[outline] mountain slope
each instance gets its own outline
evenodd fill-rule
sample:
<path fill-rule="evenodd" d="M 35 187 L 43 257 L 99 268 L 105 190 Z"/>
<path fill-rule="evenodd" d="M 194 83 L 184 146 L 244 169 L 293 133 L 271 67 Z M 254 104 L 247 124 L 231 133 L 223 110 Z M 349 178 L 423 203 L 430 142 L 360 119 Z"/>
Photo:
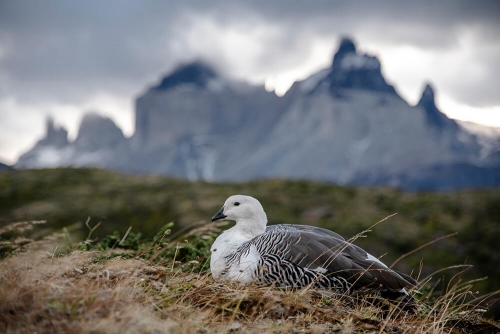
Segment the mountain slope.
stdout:
<path fill-rule="evenodd" d="M 12 167 L 9 166 L 5 164 L 1 163 L 0 164 L 0 171 L 5 170 L 12 170 Z"/>
<path fill-rule="evenodd" d="M 136 131 L 132 139 L 132 154 L 138 158 L 133 159 L 138 162 L 130 166 L 131 170 L 159 173 L 192 179 L 223 179 L 225 164 L 236 159 L 245 159 L 245 150 L 250 151 L 259 145 L 263 135 L 273 124 L 280 113 L 280 100 L 275 94 L 267 92 L 262 86 L 253 86 L 221 77 L 206 65 L 196 64 L 189 64 L 178 69 L 162 80 L 160 85 L 151 89 L 137 99 L 136 110 Z"/>

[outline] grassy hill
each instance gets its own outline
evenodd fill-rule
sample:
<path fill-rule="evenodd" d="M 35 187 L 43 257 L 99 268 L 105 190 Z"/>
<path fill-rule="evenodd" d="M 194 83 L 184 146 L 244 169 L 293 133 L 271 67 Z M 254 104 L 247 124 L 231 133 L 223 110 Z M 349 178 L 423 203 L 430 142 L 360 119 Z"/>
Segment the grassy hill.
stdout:
<path fill-rule="evenodd" d="M 166 223 L 175 222 L 168 238 L 170 256 L 160 263 L 151 260 L 155 253 L 145 259 L 155 266 L 167 265 L 171 260 L 176 266 L 206 258 L 207 247 L 216 235 L 208 232 L 217 227 L 210 223 L 210 217 L 218 211 L 227 197 L 237 193 L 250 195 L 259 199 L 267 212 L 270 224 L 285 223 L 311 224 L 331 229 L 349 238 L 368 229 L 374 224 L 392 214 L 398 214 L 382 222 L 356 240 L 358 244 L 390 265 L 402 255 L 417 250 L 396 263 L 394 267 L 421 279 L 430 275 L 433 279 L 424 287 L 429 303 L 450 292 L 452 286 L 461 286 L 477 296 L 500 289 L 500 253 L 497 246 L 500 235 L 500 191 L 496 189 L 475 190 L 443 193 L 409 193 L 393 189 L 340 187 L 335 185 L 305 181 L 270 180 L 236 184 L 217 184 L 176 180 L 158 176 L 137 176 L 90 169 L 58 169 L 56 170 L 10 171 L 0 173 L 0 250 L 4 255 L 21 245 L 65 229 L 64 241 L 53 255 L 62 252 L 66 255 L 60 259 L 75 256 L 74 249 L 89 250 L 123 249 L 123 245 L 115 247 L 131 227 L 126 239 L 135 255 L 140 254 L 144 240 L 150 242 Z M 85 223 L 88 217 L 92 217 L 88 224 L 91 228 L 102 222 L 91 236 L 92 242 L 75 246 L 87 237 L 89 230 Z M 174 243 L 185 239 L 194 244 L 179 251 L 176 260 Z M 100 263 L 93 255 L 85 261 L 91 267 Z M 461 274 L 465 267 L 445 268 L 462 264 L 472 264 L 472 268 Z M 459 233 L 437 241 L 421 249 L 418 247 L 455 232 Z M 204 239 L 192 237 L 202 230 L 208 233 Z M 34 225 L 26 222 L 34 220 L 46 220 L 45 224 Z M 469 287 L 467 281 L 487 277 L 487 280 L 479 280 Z M 242 315 L 235 315 L 243 325 Z M 17 222 L 16 228 L 7 228 Z"/>

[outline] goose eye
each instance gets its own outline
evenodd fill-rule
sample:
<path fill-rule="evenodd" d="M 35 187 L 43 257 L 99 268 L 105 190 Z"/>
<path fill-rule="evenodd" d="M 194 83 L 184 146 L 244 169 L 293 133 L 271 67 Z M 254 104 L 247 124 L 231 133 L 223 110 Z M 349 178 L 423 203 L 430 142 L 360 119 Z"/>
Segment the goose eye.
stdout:
<path fill-rule="evenodd" d="M 234 204 L 235 206 L 239 206 L 241 204 L 239 202 L 235 202 Z"/>

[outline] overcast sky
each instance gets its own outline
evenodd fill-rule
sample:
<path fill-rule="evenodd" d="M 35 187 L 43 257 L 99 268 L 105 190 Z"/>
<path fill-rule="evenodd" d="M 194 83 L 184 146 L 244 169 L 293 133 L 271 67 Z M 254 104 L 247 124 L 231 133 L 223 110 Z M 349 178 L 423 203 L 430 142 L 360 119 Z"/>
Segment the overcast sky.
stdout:
<path fill-rule="evenodd" d="M 130 136 L 134 130 L 134 99 L 180 63 L 201 58 L 213 63 L 223 74 L 263 84 L 282 95 L 293 82 L 330 65 L 341 36 L 353 36 L 359 49 L 379 57 L 385 77 L 410 104 L 416 103 L 426 81 L 435 86 L 439 109 L 452 117 L 500 127 L 500 1 L 328 1 L 257 0 L 236 2 L 224 1 L 88 1 L 48 1 L 0 0 L 0 161 L 14 163 L 19 155 L 28 149 L 43 135 L 45 116 L 51 115 L 69 130 L 72 138 L 76 136 L 79 122 L 84 112 L 94 110 L 109 116 Z"/>

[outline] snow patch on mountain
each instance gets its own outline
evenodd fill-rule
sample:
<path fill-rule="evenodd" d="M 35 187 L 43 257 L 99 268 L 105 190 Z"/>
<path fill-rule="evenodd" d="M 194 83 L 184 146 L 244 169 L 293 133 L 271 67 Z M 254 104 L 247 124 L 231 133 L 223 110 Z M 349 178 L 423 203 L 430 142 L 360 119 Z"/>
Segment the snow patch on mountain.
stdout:
<path fill-rule="evenodd" d="M 465 131 L 476 136 L 478 143 L 482 146 L 481 155 L 483 157 L 496 152 L 500 151 L 500 127 L 492 127 L 471 122 L 465 121 L 457 121 L 458 125 Z"/>
<path fill-rule="evenodd" d="M 493 127 L 489 126 L 466 121 L 457 120 L 458 124 L 465 130 L 471 133 L 488 137 L 494 139 L 500 139 L 500 127 Z"/>
<path fill-rule="evenodd" d="M 346 54 L 340 61 L 340 68 L 345 70 L 362 69 L 376 69 L 380 68 L 380 63 L 376 57 L 368 56 L 369 55 L 354 54 Z"/>

